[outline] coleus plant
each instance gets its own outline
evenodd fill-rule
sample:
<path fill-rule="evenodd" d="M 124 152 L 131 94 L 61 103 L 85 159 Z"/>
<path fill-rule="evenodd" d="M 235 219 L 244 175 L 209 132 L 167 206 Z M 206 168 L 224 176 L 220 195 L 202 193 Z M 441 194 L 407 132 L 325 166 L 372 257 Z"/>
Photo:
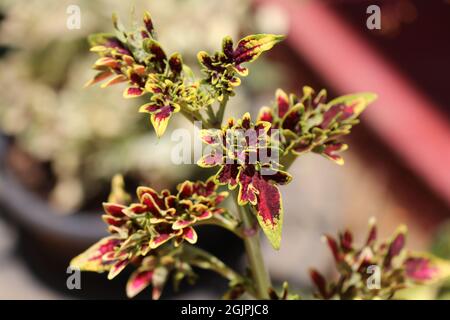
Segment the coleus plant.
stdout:
<path fill-rule="evenodd" d="M 278 186 L 289 183 L 293 178 L 287 171 L 297 157 L 308 152 L 317 153 L 341 165 L 344 161 L 340 153 L 348 148 L 341 140 L 359 121 L 359 116 L 377 96 L 371 93 L 359 93 L 346 95 L 327 101 L 327 91 L 304 87 L 301 95 L 288 94 L 278 88 L 272 106 L 263 106 L 254 122 L 248 112 L 238 119 L 230 118 L 222 124 L 227 102 L 248 72 L 247 63 L 252 62 L 283 39 L 280 35 L 260 34 L 244 37 L 235 44 L 230 37 L 224 37 L 221 50 L 212 54 L 202 51 L 197 54 L 203 76 L 198 79 L 177 52 L 168 56 L 157 39 L 150 13 L 144 13 L 143 26 L 127 32 L 117 18 L 113 15 L 114 33 L 95 34 L 89 37 L 90 49 L 100 56 L 93 67 L 98 73 L 86 85 L 103 81 L 102 88 L 121 82 L 128 84 L 123 93 L 124 98 L 145 97 L 148 102 L 141 106 L 138 111 L 150 114 L 150 121 L 157 135 L 162 136 L 167 128 L 171 117 L 178 113 L 193 122 L 200 121 L 203 128 L 199 134 L 206 147 L 205 154 L 197 161 L 200 167 L 217 169 L 216 173 L 206 181 L 185 181 L 179 184 L 175 193 L 165 190 L 158 191 L 148 187 L 138 187 L 134 199 L 125 189 L 123 180 L 119 175 L 113 179 L 110 197 L 104 204 L 104 219 L 110 234 L 71 261 L 71 266 L 85 271 L 108 272 L 108 278 L 112 279 L 128 266 L 135 266 L 126 288 L 127 296 L 133 297 L 150 285 L 153 289 L 152 298 L 158 299 L 167 280 L 172 276 L 176 287 L 184 278 L 192 282 L 196 276 L 192 267 L 212 270 L 229 280 L 229 288 L 223 298 L 235 299 L 245 295 L 259 299 L 297 299 L 296 295 L 289 294 L 286 282 L 279 293 L 273 288 L 261 254 L 259 233 L 261 229 L 275 250 L 280 247 L 283 221 L 282 197 Z M 343 233 L 338 242 L 326 236 L 342 278 L 336 283 L 328 284 L 318 272 L 312 271 L 312 277 L 319 290 L 317 296 L 324 299 L 337 298 L 391 298 L 394 291 L 415 282 L 421 283 L 443 277 L 444 272 L 434 259 L 425 255 L 409 255 L 397 261 L 403 249 L 405 235 L 402 228 L 392 240 L 381 244 L 375 243 L 375 230 L 372 225 L 369 238 L 362 249 L 354 248 L 350 232 Z M 223 227 L 242 239 L 246 249 L 249 266 L 248 274 L 239 274 L 209 253 L 197 247 L 197 226 L 210 224 Z M 381 288 L 371 291 L 365 287 L 366 270 L 369 265 L 382 267 Z M 221 185 L 227 186 L 236 204 L 235 210 L 221 206 L 229 191 L 218 191 Z"/>
<path fill-rule="evenodd" d="M 405 225 L 400 226 L 391 238 L 381 242 L 377 241 L 377 230 L 374 218 L 369 223 L 369 231 L 365 243 L 361 246 L 355 246 L 352 233 L 348 230 L 338 235 L 338 240 L 328 235 L 323 238 L 332 253 L 339 276 L 337 281 L 329 282 L 315 269 L 310 269 L 310 276 L 317 289 L 316 296 L 323 299 L 390 299 L 399 290 L 415 284 L 433 284 L 450 276 L 450 263 L 427 253 L 414 252 L 405 249 L 407 229 Z"/>

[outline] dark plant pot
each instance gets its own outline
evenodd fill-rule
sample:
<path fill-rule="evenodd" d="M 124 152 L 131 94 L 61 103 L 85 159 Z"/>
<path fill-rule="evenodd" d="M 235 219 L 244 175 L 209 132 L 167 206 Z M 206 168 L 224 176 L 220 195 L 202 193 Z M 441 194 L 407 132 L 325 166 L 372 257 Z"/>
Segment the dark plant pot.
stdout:
<path fill-rule="evenodd" d="M 31 271 L 46 284 L 64 295 L 82 298 L 125 298 L 125 287 L 128 271 L 120 275 L 117 280 L 108 281 L 105 275 L 100 275 L 93 273 L 82 273 L 82 290 L 67 290 L 66 281 L 69 275 L 66 271 L 71 258 L 78 254 L 107 234 L 105 226 L 99 214 L 88 212 L 79 212 L 69 215 L 58 214 L 47 202 L 30 191 L 18 181 L 8 168 L 4 160 L 8 146 L 8 141 L 0 135 L 0 213 L 19 231 L 19 250 Z M 227 231 L 214 227 L 203 227 L 199 230 L 200 246 L 221 257 L 227 263 L 234 267 L 238 264 L 243 250 L 239 240 Z M 194 288 L 201 288 L 211 292 L 211 297 L 217 296 L 226 289 L 226 281 L 218 280 L 217 276 L 207 273 L 202 275 L 201 282 Z M 170 297 L 174 293 L 169 288 L 163 297 Z M 212 279 L 217 280 L 211 285 Z M 146 297 L 144 292 L 140 297 Z"/>

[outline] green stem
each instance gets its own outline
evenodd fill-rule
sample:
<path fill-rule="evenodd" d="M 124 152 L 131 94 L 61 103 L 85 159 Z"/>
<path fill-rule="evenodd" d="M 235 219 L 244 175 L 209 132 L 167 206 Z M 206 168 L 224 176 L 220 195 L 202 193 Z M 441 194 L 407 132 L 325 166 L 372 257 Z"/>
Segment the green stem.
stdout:
<path fill-rule="evenodd" d="M 216 119 L 215 124 L 214 122 L 216 128 L 220 128 L 221 125 L 223 120 L 224 114 L 229 97 L 228 95 L 224 95 L 222 100 L 220 103 L 219 109 L 216 115 Z"/>
<path fill-rule="evenodd" d="M 212 107 L 213 106 L 209 104 L 207 107 L 207 111 L 208 117 L 210 123 L 215 123 L 217 122 L 216 117 L 216 116 Z"/>
<path fill-rule="evenodd" d="M 293 163 L 297 158 L 297 156 L 293 154 L 291 153 L 293 152 L 289 152 L 288 154 L 283 157 L 282 157 L 281 161 L 281 165 L 284 167 L 280 168 L 285 171 L 287 171 Z"/>
<path fill-rule="evenodd" d="M 195 118 L 202 122 L 202 126 L 207 129 L 210 128 L 211 128 L 211 124 L 210 121 L 206 120 L 199 111 L 198 111 L 194 112 L 194 114 Z"/>
<path fill-rule="evenodd" d="M 259 230 L 257 227 L 257 222 L 251 210 L 248 206 L 240 206 L 237 202 L 237 197 L 235 197 L 237 206 L 240 213 L 241 218 L 244 230 L 246 230 L 247 234 L 244 238 L 244 242 L 250 269 L 251 271 L 257 298 L 262 299 L 268 299 L 269 297 L 268 293 L 271 286 L 270 278 L 267 270 L 265 266 L 260 246 L 259 234 Z"/>
<path fill-rule="evenodd" d="M 201 121 L 202 123 L 202 127 L 207 129 L 212 128 L 212 126 L 209 121 L 206 121 L 202 115 L 198 112 L 191 112 L 187 110 L 183 109 L 180 111 L 190 122 L 194 123 L 196 121 Z"/>
<path fill-rule="evenodd" d="M 191 122 L 194 123 L 196 120 L 192 113 L 186 110 L 183 110 L 183 108 L 180 112 L 183 116 Z"/>
<path fill-rule="evenodd" d="M 184 258 L 188 263 L 192 265 L 206 270 L 210 270 L 215 272 L 227 279 L 234 285 L 238 284 L 242 284 L 247 292 L 253 296 L 257 296 L 253 289 L 250 285 L 248 279 L 239 274 L 216 257 L 208 252 L 197 247 L 192 245 L 184 245 L 183 250 L 185 255 Z"/>
<path fill-rule="evenodd" d="M 245 238 L 245 237 L 241 229 L 236 227 L 235 225 L 228 224 L 214 218 L 211 218 L 211 219 L 200 221 L 199 221 L 195 224 L 200 225 L 214 225 L 219 226 L 225 229 L 230 231 L 236 235 L 238 237 L 242 239 Z"/>
<path fill-rule="evenodd" d="M 243 283 L 245 282 L 242 276 L 229 267 L 216 257 L 208 252 L 197 247 L 192 245 L 186 245 L 182 248 L 185 253 L 185 259 L 193 265 L 204 269 L 208 269 L 214 271 L 230 281 L 233 281 Z"/>

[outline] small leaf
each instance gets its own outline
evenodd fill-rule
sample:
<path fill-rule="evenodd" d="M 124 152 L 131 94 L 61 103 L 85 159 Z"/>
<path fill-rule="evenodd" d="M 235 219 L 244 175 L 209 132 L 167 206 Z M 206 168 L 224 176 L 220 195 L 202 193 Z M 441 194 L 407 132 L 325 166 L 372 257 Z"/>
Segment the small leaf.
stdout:
<path fill-rule="evenodd" d="M 222 166 L 215 176 L 214 179 L 215 182 L 220 185 L 228 184 L 229 189 L 231 190 L 235 189 L 238 185 L 237 179 L 239 172 L 238 165 L 234 164 L 227 164 L 223 166 Z"/>
<path fill-rule="evenodd" d="M 183 69 L 183 64 L 181 55 L 178 53 L 173 53 L 169 59 L 169 66 L 170 70 L 176 78 L 177 77 L 181 74 L 181 73 Z"/>
<path fill-rule="evenodd" d="M 329 299 L 329 294 L 327 288 L 327 283 L 325 279 L 317 270 L 311 268 L 310 272 L 310 276 L 314 284 L 318 290 L 321 297 L 325 299 Z"/>
<path fill-rule="evenodd" d="M 238 65 L 245 62 L 251 62 L 255 60 L 259 57 L 262 52 L 269 50 L 276 44 L 284 39 L 284 36 L 280 35 L 264 34 L 257 34 L 248 36 L 242 39 L 238 42 L 237 47 L 233 53 L 233 56 L 235 64 Z"/>
<path fill-rule="evenodd" d="M 178 230 L 186 228 L 196 222 L 196 221 L 197 220 L 190 217 L 186 219 L 182 219 L 178 220 L 174 223 L 173 222 L 172 229 L 174 230 Z"/>
<path fill-rule="evenodd" d="M 148 38 L 143 41 L 143 48 L 146 52 L 150 54 L 149 61 L 149 62 L 153 64 L 157 72 L 160 73 L 164 72 L 166 66 L 167 58 L 166 54 L 165 53 L 160 44 L 156 40 Z"/>
<path fill-rule="evenodd" d="M 125 33 L 125 29 L 124 29 L 123 25 L 118 17 L 117 13 L 114 12 L 112 15 L 112 17 L 113 25 L 116 30 L 117 31 L 121 33 Z"/>
<path fill-rule="evenodd" d="M 285 113 L 284 113 L 283 117 L 281 121 L 281 128 L 286 130 L 290 130 L 290 131 L 298 136 L 302 134 L 302 132 L 301 123 L 300 123 L 304 109 L 303 105 L 299 104 L 291 108 Z"/>
<path fill-rule="evenodd" d="M 384 266 L 386 267 L 390 267 L 392 261 L 395 257 L 399 255 L 404 248 L 406 242 L 406 238 L 407 230 L 406 226 L 402 225 L 397 230 L 394 236 L 389 245 L 388 251 L 384 261 Z"/>
<path fill-rule="evenodd" d="M 183 231 L 182 237 L 187 241 L 192 244 L 196 243 L 198 238 L 196 231 L 191 227 L 186 227 L 188 228 L 184 228 Z"/>
<path fill-rule="evenodd" d="M 356 94 L 345 95 L 334 99 L 327 103 L 323 117 L 323 122 L 320 124 L 321 128 L 328 128 L 336 121 L 341 123 L 345 123 L 358 118 L 361 113 L 365 110 L 365 108 L 377 98 L 377 95 L 372 93 L 358 93 Z"/>
<path fill-rule="evenodd" d="M 200 139 L 201 139 L 203 143 L 210 145 L 216 145 L 221 143 L 222 141 L 221 131 L 216 129 L 203 129 L 199 131 Z"/>
<path fill-rule="evenodd" d="M 103 58 L 99 58 L 95 63 L 95 66 L 100 67 L 105 67 L 116 68 L 119 66 L 119 62 L 116 60 L 112 58 L 108 57 L 101 57 Z"/>
<path fill-rule="evenodd" d="M 275 95 L 276 99 L 276 102 L 277 110 L 279 118 L 283 118 L 284 116 L 288 111 L 290 105 L 288 96 L 283 90 L 279 89 L 278 88 Z"/>
<path fill-rule="evenodd" d="M 258 192 L 258 199 L 255 207 L 257 212 L 256 216 L 260 226 L 274 249 L 278 250 L 280 247 L 283 219 L 283 215 L 282 196 L 277 186 L 261 178 L 253 179 L 253 183 Z"/>
<path fill-rule="evenodd" d="M 127 297 L 132 298 L 138 294 L 147 287 L 151 284 L 154 272 L 153 270 L 139 270 L 139 269 L 133 273 L 130 277 L 127 283 L 126 288 Z"/>
<path fill-rule="evenodd" d="M 126 207 L 126 206 L 119 204 L 109 202 L 104 202 L 103 204 L 103 208 L 106 213 L 114 217 L 118 217 L 119 218 L 124 217 L 125 213 L 124 215 L 123 211 Z"/>
<path fill-rule="evenodd" d="M 143 19 L 144 25 L 148 33 L 154 38 L 155 38 L 155 32 L 153 22 L 151 18 L 151 16 L 149 12 L 147 11 L 144 12 L 144 17 Z"/>
<path fill-rule="evenodd" d="M 168 270 L 164 267 L 157 267 L 154 272 L 154 274 L 152 280 L 153 289 L 152 292 L 152 299 L 154 300 L 158 300 L 162 294 L 162 290 L 167 280 L 169 274 Z"/>
<path fill-rule="evenodd" d="M 222 50 L 226 57 L 232 59 L 233 57 L 233 41 L 231 37 L 229 36 L 225 37 L 224 37 L 222 41 Z"/>
<path fill-rule="evenodd" d="M 268 107 L 262 107 L 259 112 L 258 114 L 257 121 L 265 121 L 271 123 L 273 122 L 274 118 L 272 108 Z"/>
<path fill-rule="evenodd" d="M 212 62 L 210 57 L 208 53 L 204 51 L 201 51 L 197 53 L 197 58 L 200 64 L 201 64 L 208 68 L 211 68 L 212 66 L 211 62 Z"/>
<path fill-rule="evenodd" d="M 119 246 L 122 241 L 116 237 L 112 236 L 102 239 L 90 247 L 85 251 L 76 257 L 70 262 L 70 266 L 79 269 L 83 271 L 87 271 L 102 272 L 110 270 L 112 266 L 112 262 L 105 262 L 102 257 L 112 252 Z"/>
<path fill-rule="evenodd" d="M 248 204 L 246 203 L 250 203 L 255 206 L 258 202 L 257 193 L 260 191 L 253 185 L 253 178 L 256 174 L 250 174 L 241 169 L 238 178 L 239 186 L 240 186 L 238 194 L 238 203 L 242 206 Z"/>
<path fill-rule="evenodd" d="M 160 234 L 153 237 L 152 238 L 150 242 L 150 248 L 155 249 L 161 245 L 165 243 L 176 236 L 176 234 L 172 233 L 168 234 Z"/>
<path fill-rule="evenodd" d="M 115 34 L 107 33 L 95 33 L 97 34 L 92 34 L 88 36 L 88 42 L 91 48 L 92 47 L 101 46 L 105 46 L 109 43 L 115 41 L 119 42 L 118 41 L 118 39 L 113 35 Z"/>
<path fill-rule="evenodd" d="M 120 83 L 125 82 L 128 80 L 124 75 L 117 75 L 105 83 L 104 82 L 101 86 L 101 88 L 105 88 L 110 86 L 116 84 Z"/>
<path fill-rule="evenodd" d="M 351 118 L 355 118 L 359 116 L 365 109 L 368 105 L 377 99 L 377 95 L 373 93 L 365 92 L 363 93 L 359 93 L 346 95 L 338 97 L 332 100 L 327 103 L 327 109 L 329 109 L 335 105 L 344 105 L 351 108 Z"/>
<path fill-rule="evenodd" d="M 87 82 L 84 86 L 84 87 L 88 87 L 105 79 L 109 77 L 113 74 L 111 71 L 107 70 L 102 72 L 101 72 L 95 75 L 95 77 Z"/>
<path fill-rule="evenodd" d="M 123 95 L 124 98 L 134 98 L 142 96 L 144 94 L 144 90 L 138 87 L 132 86 L 134 87 L 129 87 L 124 90 Z"/>
<path fill-rule="evenodd" d="M 123 259 L 125 260 L 120 260 L 115 263 L 111 268 L 109 271 L 108 276 L 108 280 L 112 280 L 114 278 L 128 265 L 130 261 L 127 259 Z"/>
<path fill-rule="evenodd" d="M 372 246 L 375 242 L 377 239 L 377 231 L 376 220 L 373 216 L 369 221 L 369 231 L 366 242 L 366 246 Z"/>
<path fill-rule="evenodd" d="M 150 117 L 151 123 L 153 126 L 158 137 L 162 137 L 166 129 L 171 116 L 172 116 L 173 110 L 169 107 L 167 106 L 162 108 L 158 111 L 154 113 L 152 113 Z"/>
<path fill-rule="evenodd" d="M 410 253 L 404 263 L 405 271 L 407 277 L 411 280 L 417 283 L 422 284 L 427 284 L 436 283 L 440 281 L 444 280 L 450 277 L 450 261 L 441 259 L 430 254 L 426 253 Z"/>
<path fill-rule="evenodd" d="M 353 243 L 353 237 L 352 233 L 348 230 L 347 230 L 343 233 L 339 234 L 340 245 L 342 249 L 346 252 L 351 251 L 353 247 L 352 245 Z"/>
<path fill-rule="evenodd" d="M 342 256 L 338 244 L 334 238 L 328 235 L 326 235 L 323 237 L 323 241 L 327 244 L 331 251 L 334 259 L 336 263 L 340 263 L 342 260 Z"/>
<path fill-rule="evenodd" d="M 344 151 L 348 149 L 348 145 L 343 143 L 337 142 L 331 142 L 329 143 L 324 145 L 320 145 L 314 148 L 313 151 L 314 152 L 318 153 L 339 165 L 343 165 L 344 163 L 344 159 L 337 153 Z"/>
<path fill-rule="evenodd" d="M 218 165 L 223 164 L 223 155 L 218 152 L 210 154 L 207 154 L 203 156 L 197 161 L 197 165 L 203 168 L 209 168 L 214 167 Z"/>

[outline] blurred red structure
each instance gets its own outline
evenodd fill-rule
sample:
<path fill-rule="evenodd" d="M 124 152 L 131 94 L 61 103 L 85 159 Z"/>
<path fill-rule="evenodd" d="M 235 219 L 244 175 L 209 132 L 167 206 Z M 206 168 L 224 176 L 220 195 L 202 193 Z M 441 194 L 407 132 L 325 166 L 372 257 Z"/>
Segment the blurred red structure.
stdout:
<path fill-rule="evenodd" d="M 331 87 L 340 93 L 346 93 L 358 91 L 370 91 L 379 94 L 378 101 L 364 113 L 365 121 L 405 162 L 413 170 L 420 176 L 450 205 L 450 126 L 445 116 L 439 113 L 439 108 L 424 95 L 374 48 L 356 31 L 328 6 L 318 1 L 266 0 L 255 0 L 256 5 L 266 4 L 277 5 L 288 15 L 290 24 L 288 38 L 289 45 L 311 65 L 320 76 L 329 83 Z"/>

